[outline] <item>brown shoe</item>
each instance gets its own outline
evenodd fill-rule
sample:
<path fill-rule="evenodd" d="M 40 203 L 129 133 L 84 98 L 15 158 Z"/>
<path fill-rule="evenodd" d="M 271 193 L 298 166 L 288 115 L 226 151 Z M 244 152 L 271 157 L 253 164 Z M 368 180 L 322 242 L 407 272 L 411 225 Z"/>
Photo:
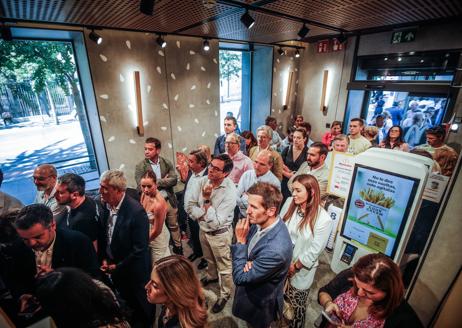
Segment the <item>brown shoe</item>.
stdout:
<path fill-rule="evenodd" d="M 227 302 L 227 299 L 218 299 L 216 303 L 213 306 L 211 311 L 214 313 L 218 313 L 222 311 L 224 308 Z"/>

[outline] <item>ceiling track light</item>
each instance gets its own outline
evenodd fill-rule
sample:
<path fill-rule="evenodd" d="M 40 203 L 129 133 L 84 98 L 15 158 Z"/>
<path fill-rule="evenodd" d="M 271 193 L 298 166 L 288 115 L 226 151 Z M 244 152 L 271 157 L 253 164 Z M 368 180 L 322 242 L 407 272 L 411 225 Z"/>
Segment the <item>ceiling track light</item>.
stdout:
<path fill-rule="evenodd" d="M 208 40 L 206 38 L 203 42 L 203 50 L 207 52 L 210 50 L 210 45 Z"/>
<path fill-rule="evenodd" d="M 94 41 L 98 45 L 102 43 L 103 39 L 103 38 L 92 29 L 92 30 L 89 34 L 89 36 L 90 40 Z"/>
<path fill-rule="evenodd" d="M 242 23 L 246 26 L 247 29 L 249 29 L 253 26 L 255 22 L 254 18 L 250 15 L 248 10 L 246 10 L 246 12 L 242 15 L 240 19 Z"/>
<path fill-rule="evenodd" d="M 279 46 L 278 53 L 278 54 L 282 56 L 285 55 L 285 51 L 280 47 Z"/>
<path fill-rule="evenodd" d="M 140 3 L 140 12 L 146 15 L 151 16 L 153 15 L 154 9 L 155 0 L 141 0 Z"/>
<path fill-rule="evenodd" d="M 12 31 L 11 33 L 11 28 L 7 26 L 2 26 L 1 29 L 1 38 L 5 41 L 11 41 L 13 40 Z"/>
<path fill-rule="evenodd" d="M 336 37 L 337 41 L 341 44 L 345 43 L 347 39 L 347 37 L 343 32 L 338 36 Z"/>
<path fill-rule="evenodd" d="M 305 23 L 302 27 L 297 34 L 298 35 L 300 39 L 304 39 L 309 32 L 310 30 Z"/>
<path fill-rule="evenodd" d="M 156 42 L 161 48 L 165 48 L 167 44 L 167 43 L 164 39 L 162 35 L 159 35 L 156 40 Z"/>
<path fill-rule="evenodd" d="M 300 52 L 299 49 L 296 49 L 295 56 L 297 58 L 301 57 L 300 56 Z"/>

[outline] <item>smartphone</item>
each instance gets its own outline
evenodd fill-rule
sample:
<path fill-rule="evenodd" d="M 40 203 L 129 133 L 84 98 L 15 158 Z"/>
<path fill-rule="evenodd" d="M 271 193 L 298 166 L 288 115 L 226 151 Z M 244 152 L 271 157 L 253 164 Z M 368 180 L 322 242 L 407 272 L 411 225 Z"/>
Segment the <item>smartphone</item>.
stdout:
<path fill-rule="evenodd" d="M 334 313 L 328 313 L 324 310 L 322 310 L 322 314 L 328 321 L 330 323 L 337 326 L 342 325 L 342 320 Z"/>

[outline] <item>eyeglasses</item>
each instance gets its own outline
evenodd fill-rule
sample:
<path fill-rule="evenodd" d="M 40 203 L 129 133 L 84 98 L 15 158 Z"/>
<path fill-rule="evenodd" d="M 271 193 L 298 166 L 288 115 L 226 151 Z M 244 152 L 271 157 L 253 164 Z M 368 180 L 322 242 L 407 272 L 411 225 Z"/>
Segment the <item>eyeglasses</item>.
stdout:
<path fill-rule="evenodd" d="M 45 176 L 47 177 L 41 176 L 33 176 L 32 179 L 33 180 L 43 181 L 51 177 L 52 176 Z"/>
<path fill-rule="evenodd" d="M 209 170 L 217 171 L 219 172 L 223 172 L 223 169 L 219 169 L 221 168 L 214 166 L 211 162 L 208 166 Z"/>
<path fill-rule="evenodd" d="M 239 144 L 236 142 L 228 142 L 229 141 L 225 142 L 226 145 L 235 144 Z"/>

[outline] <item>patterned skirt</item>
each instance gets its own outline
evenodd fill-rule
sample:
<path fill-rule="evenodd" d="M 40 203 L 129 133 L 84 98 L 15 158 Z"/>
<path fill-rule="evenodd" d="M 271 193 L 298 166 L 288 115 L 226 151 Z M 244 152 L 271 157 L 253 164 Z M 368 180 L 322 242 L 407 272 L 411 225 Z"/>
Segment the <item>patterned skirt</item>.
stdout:
<path fill-rule="evenodd" d="M 292 286 L 289 283 L 286 291 L 286 295 L 290 302 L 294 311 L 294 319 L 288 322 L 287 323 L 290 328 L 305 328 L 305 314 L 306 316 L 308 298 L 310 289 L 302 290 L 297 289 Z"/>

